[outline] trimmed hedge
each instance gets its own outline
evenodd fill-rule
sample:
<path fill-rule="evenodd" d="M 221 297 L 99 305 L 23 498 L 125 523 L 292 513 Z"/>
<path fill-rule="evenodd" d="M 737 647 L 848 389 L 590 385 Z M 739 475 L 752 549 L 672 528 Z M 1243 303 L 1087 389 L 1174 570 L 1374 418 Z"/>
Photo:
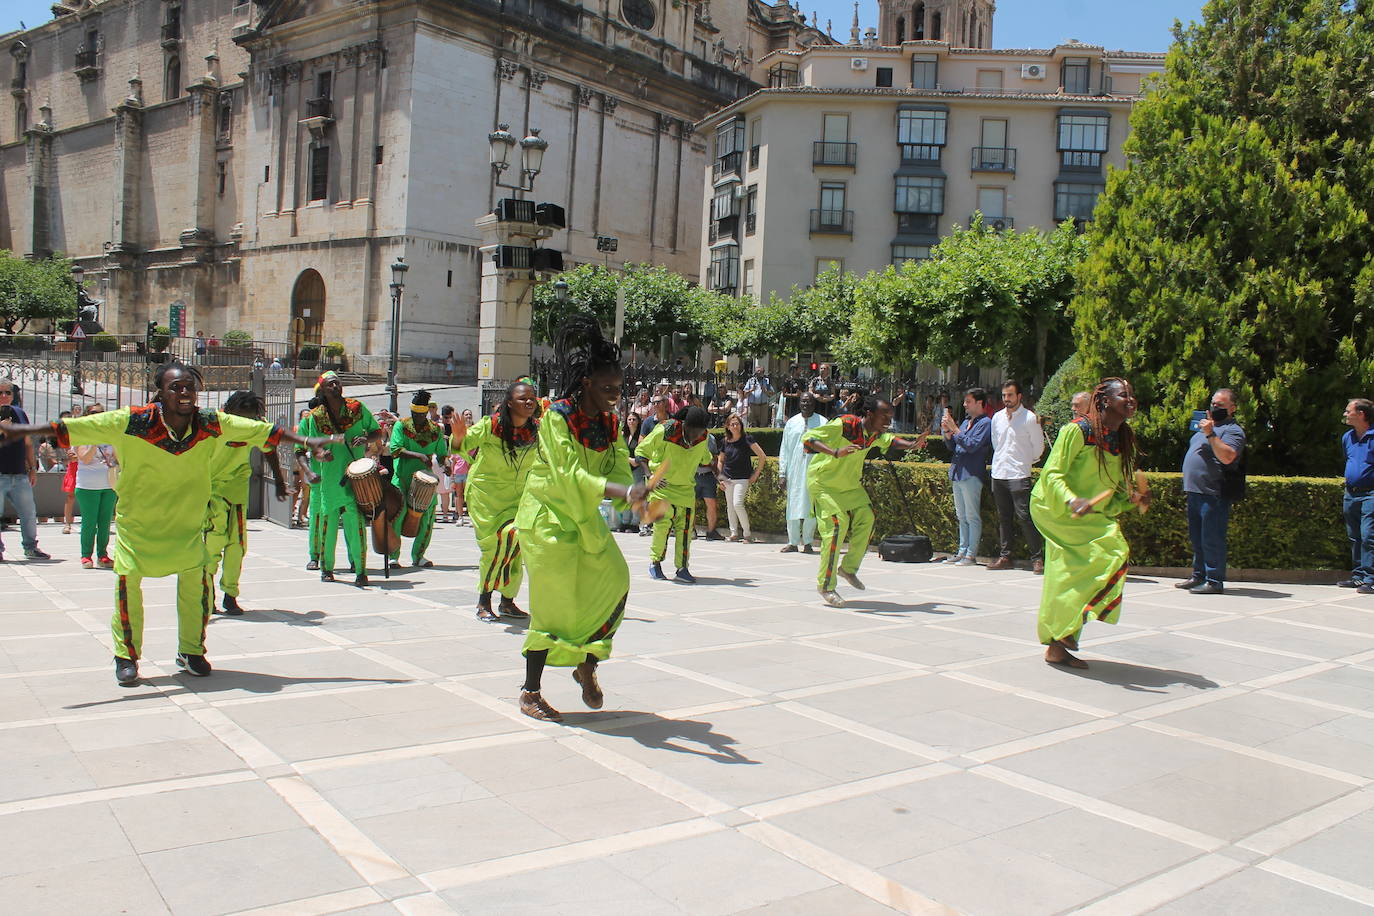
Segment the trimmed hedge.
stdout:
<path fill-rule="evenodd" d="M 1228 564 L 1234 568 L 1269 569 L 1348 569 L 1351 558 L 1342 517 L 1343 480 L 1336 478 L 1264 477 L 1248 477 L 1248 497 L 1232 507 L 1228 541 Z M 946 464 L 895 462 L 894 470 L 904 491 L 899 493 L 882 462 L 868 461 L 863 476 L 876 514 L 874 542 L 887 535 L 909 532 L 913 521 L 918 532 L 928 535 L 937 551 L 952 551 L 957 545 L 957 523 Z M 1187 529 L 1186 504 L 1179 472 L 1148 472 L 1154 502 L 1149 514 L 1130 513 L 1121 517 L 1135 566 L 1190 567 L 1192 554 Z M 776 460 L 771 458 L 745 499 L 753 530 L 784 535 L 786 500 L 778 484 Z M 997 549 L 997 514 L 988 488 L 983 489 L 983 534 L 979 555 L 992 555 Z M 1019 534 L 1013 552 L 1025 556 Z M 718 514 L 722 528 L 726 525 L 724 506 Z"/>

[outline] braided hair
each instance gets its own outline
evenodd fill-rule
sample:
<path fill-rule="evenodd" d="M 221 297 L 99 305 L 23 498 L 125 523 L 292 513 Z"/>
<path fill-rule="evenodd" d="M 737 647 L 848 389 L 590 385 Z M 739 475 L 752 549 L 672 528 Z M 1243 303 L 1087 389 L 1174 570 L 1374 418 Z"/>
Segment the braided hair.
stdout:
<path fill-rule="evenodd" d="M 198 389 L 204 389 L 204 377 L 196 367 L 183 363 L 179 360 L 173 359 L 157 368 L 154 378 L 154 384 L 156 391 L 151 401 L 160 403 L 160 396 L 165 378 L 170 372 L 183 372 L 195 379 Z"/>
<path fill-rule="evenodd" d="M 527 378 L 520 378 L 509 385 L 497 411 L 503 450 L 508 461 L 514 463 L 516 456 L 516 445 L 515 440 L 516 430 L 510 409 L 510 404 L 516 390 L 521 387 L 534 387 L 532 382 Z M 534 422 L 532 417 L 528 422 Z"/>
<path fill-rule="evenodd" d="M 1093 437 L 1097 442 L 1106 444 L 1108 433 L 1103 419 L 1108 395 L 1116 388 L 1129 390 L 1129 382 L 1119 377 L 1103 378 L 1092 391 L 1087 419 Z M 1138 459 L 1145 454 L 1140 449 L 1134 431 L 1124 419 L 1115 432 L 1123 476 L 1130 487 Z M 1100 468 L 1106 473 L 1106 448 L 1099 448 L 1097 456 Z"/>
<path fill-rule="evenodd" d="M 262 416 L 265 412 L 265 402 L 261 396 L 249 390 L 236 390 L 227 397 L 223 405 L 222 410 L 229 413 L 239 413 L 241 410 L 254 417 Z"/>
<path fill-rule="evenodd" d="M 602 371 L 620 369 L 621 350 L 618 345 L 606 339 L 597 320 L 593 316 L 577 314 L 570 317 L 560 325 L 554 337 L 560 397 L 566 399 L 574 398 L 582 393 L 582 379 Z"/>

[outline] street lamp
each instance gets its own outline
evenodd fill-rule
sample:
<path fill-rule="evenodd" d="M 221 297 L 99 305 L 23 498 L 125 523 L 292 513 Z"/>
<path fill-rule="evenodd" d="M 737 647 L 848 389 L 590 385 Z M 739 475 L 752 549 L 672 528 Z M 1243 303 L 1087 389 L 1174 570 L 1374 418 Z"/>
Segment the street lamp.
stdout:
<path fill-rule="evenodd" d="M 83 298 L 82 293 L 82 283 L 84 275 L 84 269 L 78 264 L 73 264 L 71 272 L 75 285 L 76 313 L 76 320 L 70 337 L 75 338 L 76 345 L 73 370 L 70 387 L 71 395 L 84 395 L 81 365 L 81 348 L 85 335 L 82 323 Z"/>
<path fill-rule="evenodd" d="M 550 144 L 539 136 L 539 128 L 531 128 L 528 136 L 518 142 L 521 149 L 520 158 L 520 173 L 518 181 L 513 184 L 502 181 L 502 176 L 511 165 L 511 155 L 517 143 L 507 124 L 499 124 L 498 129 L 488 134 L 490 162 L 496 186 L 524 192 L 531 191 L 534 179 L 541 171 L 544 154 Z"/>
<path fill-rule="evenodd" d="M 391 265 L 392 281 L 390 285 L 392 301 L 391 340 L 387 390 L 389 395 L 390 410 L 393 414 L 397 414 L 398 404 L 397 373 L 399 350 L 399 329 L 401 306 L 405 274 L 409 267 L 404 262 L 404 258 L 398 256 L 395 262 Z"/>

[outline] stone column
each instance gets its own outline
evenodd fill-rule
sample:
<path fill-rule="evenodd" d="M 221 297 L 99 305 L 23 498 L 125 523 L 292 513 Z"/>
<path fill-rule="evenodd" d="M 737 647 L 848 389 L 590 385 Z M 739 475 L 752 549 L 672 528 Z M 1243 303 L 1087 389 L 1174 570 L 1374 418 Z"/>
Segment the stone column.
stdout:
<path fill-rule="evenodd" d="M 209 74 L 187 88 L 189 98 L 187 167 L 191 180 L 189 189 L 191 197 L 191 225 L 181 232 L 180 239 L 187 260 L 208 260 L 214 241 L 216 186 L 216 103 L 218 95 L 218 80 Z"/>
<path fill-rule="evenodd" d="M 139 78 L 129 80 L 130 93 L 114 110 L 114 182 L 109 253 L 113 256 L 136 255 L 139 251 L 140 176 L 142 171 L 144 149 L 142 84 Z"/>
<path fill-rule="evenodd" d="M 480 319 L 478 341 L 478 380 L 512 380 L 528 372 L 531 358 L 531 326 L 534 276 L 530 269 L 497 268 L 494 257 L 500 245 L 532 246 L 534 242 L 551 236 L 553 231 L 530 223 L 497 220 L 495 214 L 486 214 L 475 222 L 482 239 L 481 259 Z"/>
<path fill-rule="evenodd" d="M 30 235 L 27 255 L 33 258 L 46 258 L 52 253 L 50 191 L 53 175 L 53 136 L 52 113 L 49 105 L 45 104 L 40 107 L 40 120 L 26 132 L 26 161 L 29 189 Z"/>
<path fill-rule="evenodd" d="M 302 86 L 302 64 L 294 62 L 284 65 L 282 97 L 283 112 L 281 141 L 284 155 L 283 166 L 281 170 L 281 204 L 278 215 L 289 218 L 289 235 L 296 236 L 296 213 L 299 194 L 299 155 L 302 142 L 299 121 L 304 112 L 304 90 Z"/>

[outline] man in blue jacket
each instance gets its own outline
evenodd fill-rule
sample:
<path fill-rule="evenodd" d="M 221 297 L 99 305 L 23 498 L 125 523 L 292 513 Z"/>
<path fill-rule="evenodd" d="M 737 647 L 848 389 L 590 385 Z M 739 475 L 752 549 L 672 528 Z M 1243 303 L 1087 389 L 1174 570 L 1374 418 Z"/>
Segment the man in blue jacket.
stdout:
<path fill-rule="evenodd" d="M 981 493 L 986 481 L 991 453 L 991 422 L 986 413 L 987 394 L 983 388 L 974 388 L 965 393 L 964 404 L 966 418 L 962 425 L 955 422 L 946 410 L 941 420 L 941 430 L 947 440 L 951 453 L 949 476 L 952 484 L 959 534 L 959 543 L 955 554 L 946 558 L 945 562 L 960 566 L 976 566 L 976 556 L 982 533 Z"/>

